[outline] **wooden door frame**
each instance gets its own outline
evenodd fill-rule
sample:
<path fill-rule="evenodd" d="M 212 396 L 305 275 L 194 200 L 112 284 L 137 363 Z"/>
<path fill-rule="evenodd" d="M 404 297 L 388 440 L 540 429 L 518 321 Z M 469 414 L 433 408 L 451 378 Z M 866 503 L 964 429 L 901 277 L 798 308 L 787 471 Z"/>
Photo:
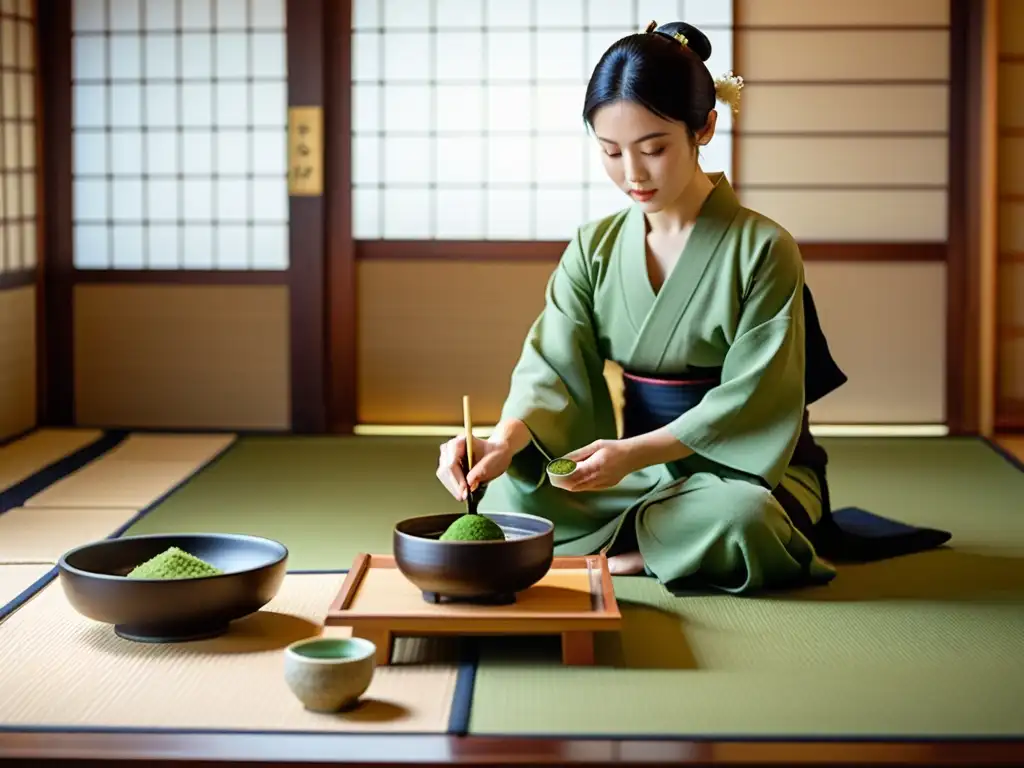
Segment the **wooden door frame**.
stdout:
<path fill-rule="evenodd" d="M 324 254 L 327 247 L 327 197 L 289 197 L 289 269 L 282 271 L 216 270 L 77 270 L 73 260 L 72 115 L 72 0 L 47 0 L 46 12 L 37 17 L 37 48 L 39 52 L 39 116 L 43 151 L 39 152 L 44 218 L 40 233 L 42 244 L 41 313 L 39 325 L 38 421 L 41 426 L 75 426 L 74 316 L 73 307 L 75 286 L 87 283 L 169 285 L 286 285 L 289 291 L 289 319 L 291 432 L 320 434 L 328 431 L 325 326 Z M 334 5 L 330 0 L 286 0 L 286 29 L 288 106 L 325 106 L 328 70 L 325 43 L 332 39 L 324 23 Z M 337 185 L 338 176 L 326 174 Z"/>
<path fill-rule="evenodd" d="M 986 52 L 985 24 L 994 0 L 950 0 L 950 75 L 948 165 L 947 306 L 946 386 L 947 424 L 951 435 L 978 435 L 983 423 L 981 383 L 982 351 L 981 347 L 983 306 L 981 234 L 984 211 L 983 196 L 992 192 L 983 188 L 984 170 L 983 77 Z"/>
<path fill-rule="evenodd" d="M 324 0 L 326 4 L 323 22 L 325 38 L 325 126 L 326 260 L 323 284 L 327 287 L 325 317 L 327 322 L 324 369 L 328 375 L 326 420 L 329 431 L 338 434 L 352 434 L 358 422 L 357 296 L 357 277 L 352 220 L 351 57 L 352 53 L 351 34 L 352 0 Z"/>

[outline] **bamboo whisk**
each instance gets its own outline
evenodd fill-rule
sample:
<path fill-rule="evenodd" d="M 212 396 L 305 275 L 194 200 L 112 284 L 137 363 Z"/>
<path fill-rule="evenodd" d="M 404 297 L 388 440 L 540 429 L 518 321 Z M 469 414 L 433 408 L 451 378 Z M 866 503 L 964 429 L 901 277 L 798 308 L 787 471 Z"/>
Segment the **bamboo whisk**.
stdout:
<path fill-rule="evenodd" d="M 470 399 L 468 395 L 463 395 L 463 404 L 464 426 L 466 444 L 466 453 L 467 463 L 466 472 L 467 478 L 474 465 L 473 454 L 473 444 L 472 423 L 470 407 Z M 467 512 L 470 514 L 476 514 L 476 506 L 474 497 L 471 489 L 467 489 Z"/>

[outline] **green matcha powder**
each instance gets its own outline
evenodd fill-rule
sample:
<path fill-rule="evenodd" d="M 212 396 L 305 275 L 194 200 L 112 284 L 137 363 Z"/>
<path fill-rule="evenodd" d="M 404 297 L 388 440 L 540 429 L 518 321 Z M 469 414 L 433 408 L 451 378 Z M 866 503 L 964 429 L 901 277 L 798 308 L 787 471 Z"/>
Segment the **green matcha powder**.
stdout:
<path fill-rule="evenodd" d="M 574 471 L 577 465 L 574 461 L 566 459 L 556 459 L 548 465 L 549 470 L 552 474 L 561 475 L 567 475 Z"/>
<path fill-rule="evenodd" d="M 139 565 L 127 574 L 127 578 L 142 579 L 178 579 L 199 578 L 218 575 L 223 572 L 208 563 L 176 547 L 172 547 L 167 550 Z"/>
<path fill-rule="evenodd" d="M 490 518 L 477 514 L 464 514 L 455 521 L 449 527 L 439 538 L 443 541 L 480 541 L 505 540 L 504 531 Z"/>

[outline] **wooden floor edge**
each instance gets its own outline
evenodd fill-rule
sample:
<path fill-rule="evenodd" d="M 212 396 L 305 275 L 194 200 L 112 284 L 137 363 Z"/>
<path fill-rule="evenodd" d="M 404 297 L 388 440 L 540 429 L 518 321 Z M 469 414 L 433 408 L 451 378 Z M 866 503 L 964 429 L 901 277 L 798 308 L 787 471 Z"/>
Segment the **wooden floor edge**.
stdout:
<path fill-rule="evenodd" d="M 119 766 L 145 766 L 173 755 L 179 765 L 209 765 L 228 761 L 234 766 L 294 766 L 310 764 L 447 766 L 451 765 L 555 765 L 578 766 L 630 765 L 713 765 L 794 762 L 923 765 L 939 764 L 990 765 L 1024 762 L 1024 739 L 1010 740 L 794 740 L 612 739 L 608 738 L 576 739 L 433 734 L 155 733 L 133 732 L 75 733 L 38 730 L 34 732 L 0 732 L 0 760 L 34 761 L 108 767 L 115 760 Z"/>
<path fill-rule="evenodd" d="M 1018 467 L 1024 467 L 1024 434 L 1006 434 L 1002 435 L 997 435 L 989 440 L 990 443 L 1015 459 Z"/>

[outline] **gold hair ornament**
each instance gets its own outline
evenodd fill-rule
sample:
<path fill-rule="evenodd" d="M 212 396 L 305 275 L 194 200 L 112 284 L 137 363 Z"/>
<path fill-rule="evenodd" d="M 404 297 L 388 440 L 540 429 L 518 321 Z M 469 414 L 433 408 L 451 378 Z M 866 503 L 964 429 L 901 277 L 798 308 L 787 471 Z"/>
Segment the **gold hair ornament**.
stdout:
<path fill-rule="evenodd" d="M 738 114 L 741 94 L 744 83 L 743 78 L 730 71 L 714 80 L 716 99 L 730 106 L 734 114 Z M 671 36 L 684 47 L 688 47 L 688 39 L 680 31 Z M 657 29 L 657 22 L 653 19 L 647 26 L 645 31 L 648 35 Z"/>
<path fill-rule="evenodd" d="M 741 91 L 744 86 L 743 78 L 730 71 L 722 76 L 714 80 L 716 97 L 720 101 L 730 106 L 734 114 L 738 114 L 740 101 Z"/>

